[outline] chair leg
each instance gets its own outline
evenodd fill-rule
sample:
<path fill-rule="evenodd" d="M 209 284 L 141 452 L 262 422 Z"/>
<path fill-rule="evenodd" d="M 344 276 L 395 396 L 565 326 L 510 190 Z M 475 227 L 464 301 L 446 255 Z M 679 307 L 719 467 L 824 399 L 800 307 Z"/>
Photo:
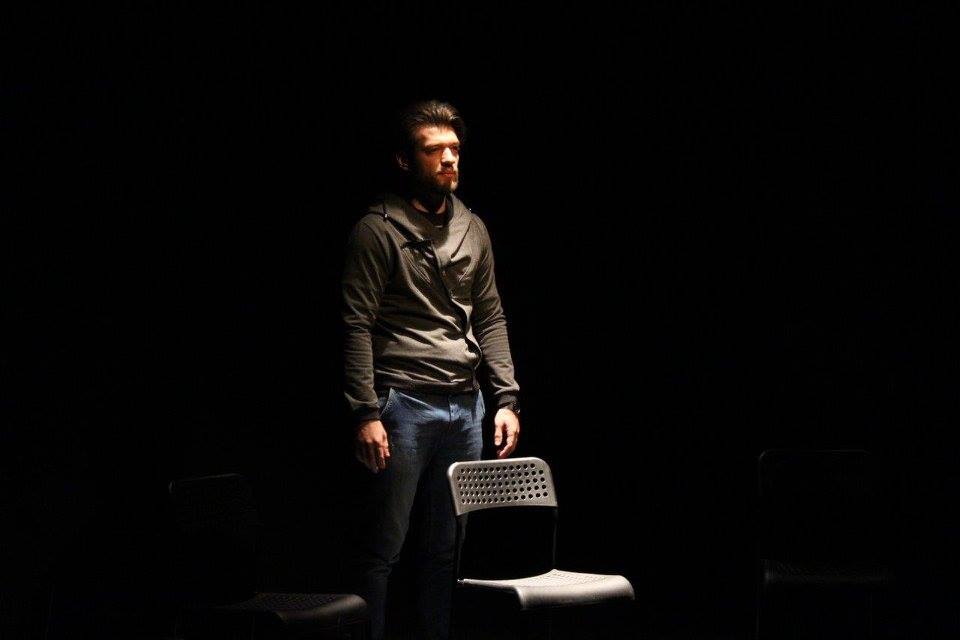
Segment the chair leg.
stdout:
<path fill-rule="evenodd" d="M 764 640 L 764 636 L 766 621 L 766 615 L 764 609 L 766 603 L 765 603 L 762 591 L 758 590 L 756 602 L 755 633 L 756 640 Z"/>

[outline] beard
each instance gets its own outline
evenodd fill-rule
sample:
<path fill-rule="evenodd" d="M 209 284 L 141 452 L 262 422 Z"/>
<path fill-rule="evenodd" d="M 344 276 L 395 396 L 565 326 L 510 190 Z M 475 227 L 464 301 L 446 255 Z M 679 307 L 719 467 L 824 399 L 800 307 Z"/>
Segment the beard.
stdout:
<path fill-rule="evenodd" d="M 416 183 L 416 187 L 421 193 L 433 195 L 439 197 L 444 197 L 453 193 L 459 185 L 460 176 L 459 171 L 453 176 L 444 176 L 437 173 L 426 174 L 422 174 L 417 177 Z"/>

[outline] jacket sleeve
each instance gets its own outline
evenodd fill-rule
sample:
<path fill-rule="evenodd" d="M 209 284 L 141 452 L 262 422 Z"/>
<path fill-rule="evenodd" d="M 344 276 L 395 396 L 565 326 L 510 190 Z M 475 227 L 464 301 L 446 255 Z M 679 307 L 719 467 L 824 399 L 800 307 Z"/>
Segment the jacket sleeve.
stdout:
<path fill-rule="evenodd" d="M 377 397 L 374 387 L 374 375 L 371 330 L 375 322 L 381 299 L 389 274 L 389 262 L 386 244 L 367 223 L 361 220 L 354 226 L 348 241 L 342 280 L 343 315 L 344 325 L 344 389 L 350 415 L 356 423 L 380 418 Z"/>
<path fill-rule="evenodd" d="M 472 327 L 481 349 L 490 377 L 490 382 L 494 392 L 497 408 L 506 405 L 517 399 L 519 387 L 514 377 L 514 368 L 509 345 L 506 321 L 495 280 L 493 252 L 488 231 L 480 219 L 475 217 L 480 234 L 480 245 L 477 269 L 472 288 L 473 304 Z"/>

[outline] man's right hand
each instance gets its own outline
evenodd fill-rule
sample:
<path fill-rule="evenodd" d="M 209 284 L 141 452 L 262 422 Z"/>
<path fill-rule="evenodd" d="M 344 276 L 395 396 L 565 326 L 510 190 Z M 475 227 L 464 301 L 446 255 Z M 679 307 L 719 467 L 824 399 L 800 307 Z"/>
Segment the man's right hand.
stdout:
<path fill-rule="evenodd" d="M 389 445 L 386 431 L 381 420 L 371 420 L 359 425 L 356 433 L 355 446 L 355 457 L 373 473 L 384 470 L 390 457 Z"/>

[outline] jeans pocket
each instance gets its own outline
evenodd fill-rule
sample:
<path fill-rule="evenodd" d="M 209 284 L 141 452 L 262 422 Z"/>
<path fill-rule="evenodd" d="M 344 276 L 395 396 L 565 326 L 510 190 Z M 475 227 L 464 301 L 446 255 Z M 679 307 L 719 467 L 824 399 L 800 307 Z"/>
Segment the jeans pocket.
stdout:
<path fill-rule="evenodd" d="M 378 404 L 381 417 L 386 413 L 392 405 L 392 403 L 394 396 L 394 390 L 392 387 L 388 389 L 386 394 L 378 396 Z"/>

